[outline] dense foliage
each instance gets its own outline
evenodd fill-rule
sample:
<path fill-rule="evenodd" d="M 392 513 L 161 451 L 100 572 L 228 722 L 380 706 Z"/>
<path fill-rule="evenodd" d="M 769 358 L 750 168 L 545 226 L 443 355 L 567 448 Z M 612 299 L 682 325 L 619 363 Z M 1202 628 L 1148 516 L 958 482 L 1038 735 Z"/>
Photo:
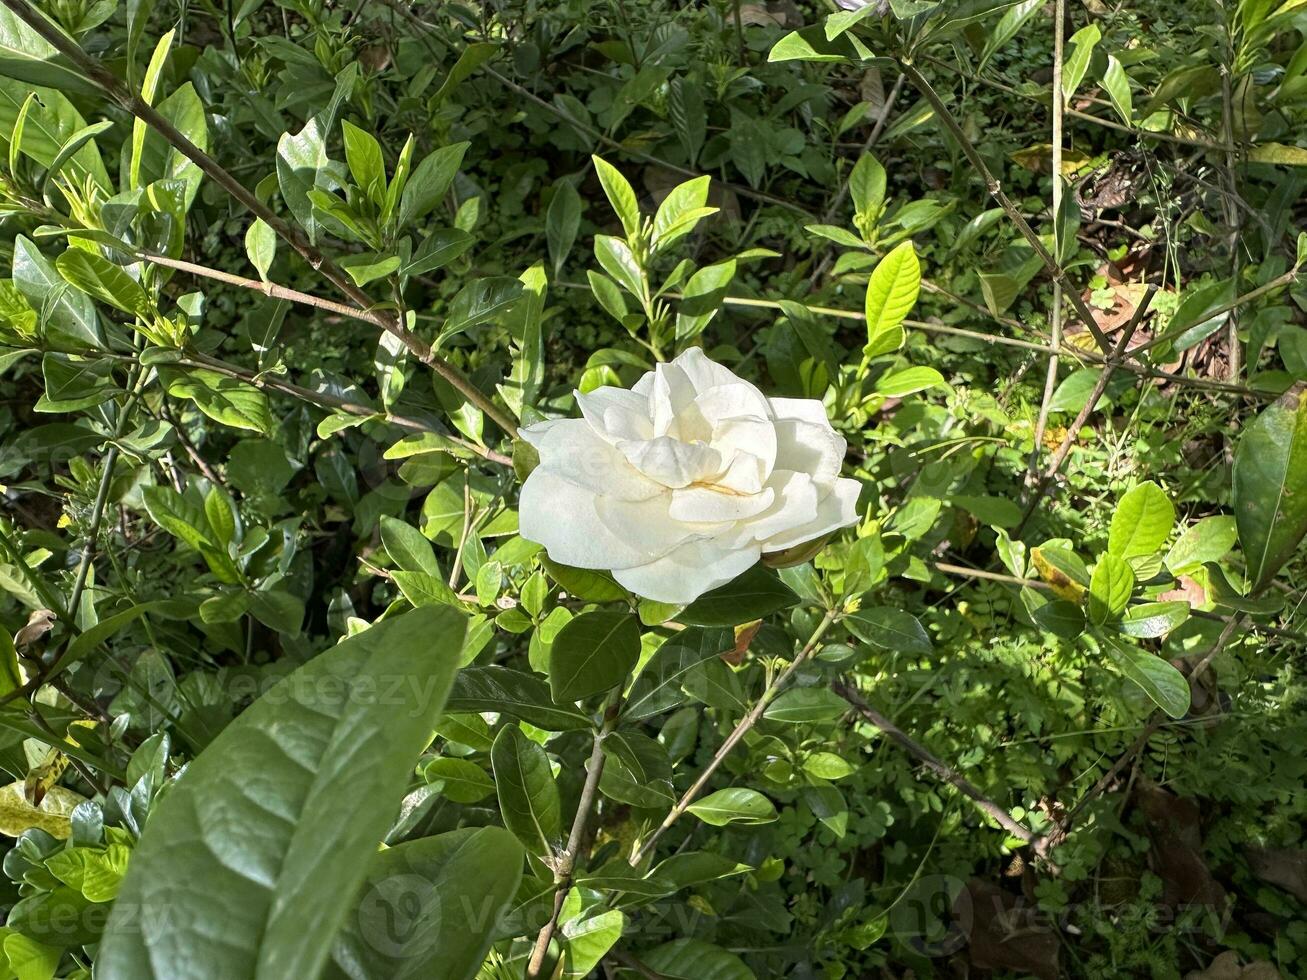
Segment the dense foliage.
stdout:
<path fill-rule="evenodd" d="M 2 0 L 0 12 L 0 746 L 1 978 L 210 978 L 831 977 L 962 975 L 1221 978 L 1307 975 L 1307 738 L 1302 540 L 1307 530 L 1307 236 L 1307 4 L 1299 0 L 985 0 L 421 1 L 394 0 Z M 857 483 L 857 524 L 774 554 L 688 604 L 641 599 L 602 568 L 572 568 L 518 532 L 521 486 L 538 465 L 556 465 L 517 430 L 581 412 L 579 393 L 624 387 L 695 346 L 773 399 L 815 399 L 847 445 L 841 474 Z M 563 515 L 562 538 L 593 525 L 638 549 L 644 524 Z"/>

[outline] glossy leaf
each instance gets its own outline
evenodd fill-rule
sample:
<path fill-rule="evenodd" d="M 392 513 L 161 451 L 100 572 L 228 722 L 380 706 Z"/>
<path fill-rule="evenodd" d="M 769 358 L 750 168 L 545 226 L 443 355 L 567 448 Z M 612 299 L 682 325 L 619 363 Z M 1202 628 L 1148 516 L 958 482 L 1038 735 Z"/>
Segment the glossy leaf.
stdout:
<path fill-rule="evenodd" d="M 577 615 L 561 629 L 552 644 L 549 668 L 550 686 L 554 699 L 560 702 L 573 701 L 611 689 L 621 683 L 635 664 L 639 654 L 640 638 L 636 618 L 628 613 L 596 611 Z"/>
<path fill-rule="evenodd" d="M 313 659 L 258 700 L 212 742 L 158 806 L 136 850 L 96 960 L 97 973 L 108 979 L 315 976 L 322 968 L 406 786 L 413 763 L 430 738 L 452 680 L 463 631 L 463 618 L 451 609 L 422 609 L 378 624 Z"/>
<path fill-rule="evenodd" d="M 897 350 L 904 342 L 903 321 L 915 303 L 920 286 L 921 273 L 914 247 L 910 241 L 899 244 L 879 262 L 872 274 L 866 291 L 865 310 L 867 333 L 867 342 L 864 353 L 869 358 Z"/>
<path fill-rule="evenodd" d="M 540 856 L 548 856 L 562 833 L 561 804 L 548 757 L 543 748 L 526 737 L 516 725 L 508 725 L 500 731 L 494 742 L 491 755 L 501 815 L 505 824 L 530 852 Z"/>
<path fill-rule="evenodd" d="M 1265 409 L 1241 435 L 1236 451 L 1233 472 L 1233 503 L 1239 538 L 1248 566 L 1248 573 L 1254 593 L 1263 589 L 1295 552 L 1307 531 L 1307 396 L 1299 389 Z"/>

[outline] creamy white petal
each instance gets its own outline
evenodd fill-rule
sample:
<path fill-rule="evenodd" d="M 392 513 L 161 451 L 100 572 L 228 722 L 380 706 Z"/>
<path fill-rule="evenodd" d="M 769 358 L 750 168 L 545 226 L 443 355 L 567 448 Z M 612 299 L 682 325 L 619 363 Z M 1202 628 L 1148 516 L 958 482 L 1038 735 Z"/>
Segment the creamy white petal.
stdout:
<path fill-rule="evenodd" d="M 728 459 L 728 465 L 711 482 L 716 485 L 736 493 L 747 494 L 760 492 L 769 478 L 769 471 L 763 460 L 749 452 L 737 449 Z"/>
<path fill-rule="evenodd" d="M 754 517 L 764 511 L 772 504 L 775 494 L 770 488 L 759 493 L 745 495 L 728 493 L 704 487 L 688 487 L 683 489 L 673 490 L 668 513 L 675 520 L 688 522 L 715 523 L 725 522 L 734 523 Z"/>
<path fill-rule="evenodd" d="M 661 557 L 682 543 L 715 535 L 728 525 L 714 524 L 688 524 L 672 519 L 669 514 L 671 491 L 645 501 L 625 501 L 601 494 L 594 502 L 595 513 L 613 535 L 619 536 L 630 550 L 643 555 L 646 562 Z M 633 563 L 623 563 L 623 568 Z"/>
<path fill-rule="evenodd" d="M 688 604 L 706 592 L 732 581 L 754 564 L 760 556 L 760 549 L 756 546 L 741 548 L 726 547 L 712 539 L 687 542 L 655 562 L 613 571 L 618 582 L 635 593 L 658 602 Z"/>
<path fill-rule="evenodd" d="M 673 364 L 660 363 L 655 368 L 650 397 L 653 436 L 673 435 L 688 439 L 694 438 L 688 433 L 681 435 L 680 428 L 684 420 L 679 418 L 692 403 L 697 393 L 683 371 Z"/>
<path fill-rule="evenodd" d="M 774 535 L 762 542 L 762 551 L 767 552 L 779 551 L 813 539 L 841 527 L 852 525 L 858 521 L 857 503 L 861 485 L 855 480 L 838 477 L 830 487 L 829 491 L 818 501 L 816 517 L 808 523 Z"/>
<path fill-rule="evenodd" d="M 680 369 L 696 391 L 701 392 L 717 386 L 731 384 L 743 384 L 755 387 L 741 379 L 726 367 L 713 361 L 699 347 L 691 347 L 675 358 L 671 363 Z"/>
<path fill-rule="evenodd" d="M 552 423 L 541 433 L 533 434 L 532 443 L 540 454 L 540 467 L 569 482 L 594 492 L 628 500 L 644 500 L 664 492 L 664 488 L 633 467 L 622 453 L 600 435 L 584 419 L 567 419 Z"/>
<path fill-rule="evenodd" d="M 629 390 L 606 385 L 588 392 L 575 391 L 574 396 L 585 420 L 600 434 L 612 442 L 634 439 L 646 439 L 652 436 L 652 424 L 648 397 Z"/>
<path fill-rule="evenodd" d="M 796 419 L 818 425 L 828 429 L 831 427 L 824 405 L 819 399 L 777 398 L 767 399 L 774 419 Z"/>
<path fill-rule="evenodd" d="M 579 421 L 574 419 L 549 419 L 519 428 L 519 436 L 529 444 L 538 449 L 546 434 L 552 429 L 564 424 Z"/>
<path fill-rule="evenodd" d="M 776 469 L 766 485 L 774 494 L 773 502 L 769 508 L 741 526 L 741 540 L 764 542 L 777 535 L 813 523 L 818 517 L 818 503 L 821 492 L 808 474 Z"/>
<path fill-rule="evenodd" d="M 831 480 L 838 476 L 847 447 L 846 440 L 829 426 L 789 418 L 775 420 L 774 426 L 777 442 L 775 461 L 776 468 L 810 473 L 819 483 Z"/>
<path fill-rule="evenodd" d="M 624 533 L 623 527 L 601 515 L 597 506 L 602 499 L 593 492 L 569 482 L 541 467 L 530 474 L 522 489 L 519 506 L 519 532 L 523 538 L 544 546 L 550 557 L 559 562 L 581 568 L 612 569 L 644 564 L 670 551 L 685 540 L 687 532 L 668 521 L 663 529 L 664 537 L 662 548 L 650 547 L 653 534 L 647 533 L 638 541 Z"/>
<path fill-rule="evenodd" d="M 709 445 L 685 443 L 667 436 L 645 441 L 619 443 L 618 448 L 630 465 L 646 477 L 664 487 L 679 488 L 716 474 L 722 469 L 722 455 Z"/>

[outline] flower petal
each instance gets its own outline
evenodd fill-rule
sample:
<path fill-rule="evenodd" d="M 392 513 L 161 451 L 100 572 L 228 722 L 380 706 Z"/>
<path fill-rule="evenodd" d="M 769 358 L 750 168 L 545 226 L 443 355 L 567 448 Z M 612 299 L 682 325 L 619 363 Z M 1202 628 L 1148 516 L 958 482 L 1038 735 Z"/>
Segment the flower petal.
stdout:
<path fill-rule="evenodd" d="M 816 517 L 810 522 L 779 533 L 762 542 L 762 550 L 769 553 L 782 550 L 815 538 L 841 527 L 850 526 L 858 521 L 857 503 L 861 488 L 857 480 L 838 477 L 818 502 Z"/>
<path fill-rule="evenodd" d="M 651 480 L 630 464 L 622 453 L 599 434 L 584 419 L 566 419 L 528 427 L 531 432 L 530 442 L 540 453 L 540 467 L 569 482 L 598 494 L 608 495 L 627 500 L 646 500 L 663 492 L 663 487 Z"/>
<path fill-rule="evenodd" d="M 519 533 L 527 540 L 543 545 L 553 560 L 579 568 L 614 569 L 649 563 L 670 551 L 690 537 L 690 531 L 666 518 L 667 495 L 650 501 L 633 503 L 598 497 L 594 492 L 570 482 L 542 467 L 532 472 L 522 488 L 519 505 Z M 635 508 L 641 525 L 637 536 L 619 518 L 623 507 Z M 662 510 L 662 521 L 657 520 L 659 506 Z"/>
<path fill-rule="evenodd" d="M 775 462 L 777 468 L 810 473 L 819 483 L 830 481 L 838 476 L 847 447 L 846 440 L 826 423 L 822 425 L 793 418 L 781 418 L 774 422 L 777 444 Z"/>
<path fill-rule="evenodd" d="M 651 440 L 619 443 L 618 448 L 630 465 L 650 480 L 665 487 L 679 488 L 718 473 L 722 466 L 722 457 L 714 448 L 702 443 L 690 444 L 665 435 Z"/>
<path fill-rule="evenodd" d="M 756 563 L 760 555 L 758 545 L 731 549 L 716 538 L 687 542 L 655 562 L 614 571 L 614 577 L 620 584 L 641 596 L 659 602 L 687 604 L 707 592 L 732 580 Z"/>
<path fill-rule="evenodd" d="M 638 439 L 649 439 L 652 435 L 652 423 L 648 396 L 639 394 L 634 391 L 610 386 L 603 386 L 588 392 L 574 391 L 574 397 L 585 419 L 595 431 L 614 443 L 621 440 Z"/>
<path fill-rule="evenodd" d="M 818 502 L 821 492 L 808 474 L 776 469 L 768 481 L 767 487 L 773 491 L 773 502 L 769 508 L 741 527 L 743 539 L 752 541 L 765 542 L 772 537 L 812 523 L 818 517 Z"/>
<path fill-rule="evenodd" d="M 726 493 L 701 486 L 673 490 L 668 513 L 671 518 L 678 521 L 708 523 L 736 522 L 753 517 L 763 512 L 772 504 L 775 494 L 773 490 L 765 488 L 759 493 L 747 495 Z"/>

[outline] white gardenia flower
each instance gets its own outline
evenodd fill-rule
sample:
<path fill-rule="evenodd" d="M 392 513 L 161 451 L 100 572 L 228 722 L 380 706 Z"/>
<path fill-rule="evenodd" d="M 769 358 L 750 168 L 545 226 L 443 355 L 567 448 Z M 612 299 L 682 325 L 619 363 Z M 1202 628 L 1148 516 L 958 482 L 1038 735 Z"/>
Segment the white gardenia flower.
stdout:
<path fill-rule="evenodd" d="M 742 574 L 764 554 L 785 550 L 856 522 L 859 482 L 839 476 L 847 442 L 832 429 L 820 400 L 765 397 L 758 388 L 693 348 L 643 376 L 630 390 L 607 386 L 575 395 L 584 418 L 545 421 L 521 429 L 521 436 L 539 451 L 540 462 L 527 479 L 520 497 L 520 534 L 545 547 L 552 560 L 579 568 L 610 570 L 621 586 L 660 603 L 686 603 Z"/>

